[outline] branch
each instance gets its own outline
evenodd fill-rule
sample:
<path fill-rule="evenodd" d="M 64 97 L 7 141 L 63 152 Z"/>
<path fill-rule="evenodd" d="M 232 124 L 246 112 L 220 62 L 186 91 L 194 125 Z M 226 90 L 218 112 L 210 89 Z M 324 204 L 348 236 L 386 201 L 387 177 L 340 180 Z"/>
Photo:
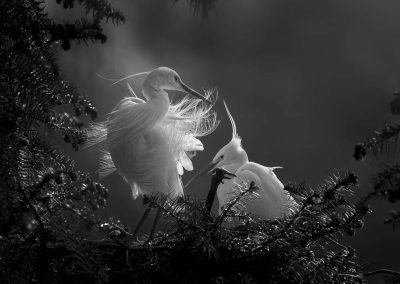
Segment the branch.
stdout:
<path fill-rule="evenodd" d="M 366 157 L 367 151 L 372 151 L 375 153 L 382 152 L 382 150 L 386 150 L 388 153 L 391 147 L 395 148 L 397 144 L 398 136 L 400 132 L 400 125 L 394 124 L 392 125 L 387 125 L 379 130 L 375 131 L 375 135 L 367 141 L 363 143 L 358 143 L 355 147 L 354 153 L 353 157 L 357 160 L 362 160 Z"/>
<path fill-rule="evenodd" d="M 196 230 L 200 229 L 203 231 L 202 229 L 195 226 L 189 223 L 170 211 L 165 208 L 164 207 L 153 200 L 152 201 L 150 197 L 148 200 L 148 201 L 153 204 L 158 208 L 173 218 L 174 218 L 178 221 L 190 228 L 191 228 L 195 231 L 198 231 Z"/>
<path fill-rule="evenodd" d="M 44 233 L 45 229 L 44 225 L 41 219 L 39 214 L 33 205 L 30 201 L 28 197 L 20 185 L 19 184 L 18 189 L 19 191 L 22 195 L 24 199 L 27 203 L 35 218 L 39 225 L 43 231 Z"/>
<path fill-rule="evenodd" d="M 311 197 L 308 197 L 304 202 L 302 206 L 299 210 L 292 218 L 282 230 L 281 230 L 275 235 L 267 241 L 262 244 L 263 245 L 258 248 L 260 249 L 264 246 L 266 246 L 270 244 L 276 240 L 286 232 L 291 226 L 294 222 L 294 221 L 298 219 L 299 216 L 310 203 L 309 201 L 311 201 Z"/>
<path fill-rule="evenodd" d="M 400 277 L 400 272 L 392 270 L 386 269 L 379 269 L 374 271 L 363 273 L 364 276 L 370 276 L 378 274 L 389 274 L 391 275 Z"/>
<path fill-rule="evenodd" d="M 255 182 L 251 182 L 248 189 L 247 189 L 242 192 L 228 203 L 227 207 L 223 210 L 222 214 L 217 218 L 215 223 L 214 228 L 217 228 L 223 221 L 227 216 L 227 214 L 231 211 L 232 207 L 238 203 L 246 194 L 252 193 L 257 190 L 260 189 L 253 183 Z"/>

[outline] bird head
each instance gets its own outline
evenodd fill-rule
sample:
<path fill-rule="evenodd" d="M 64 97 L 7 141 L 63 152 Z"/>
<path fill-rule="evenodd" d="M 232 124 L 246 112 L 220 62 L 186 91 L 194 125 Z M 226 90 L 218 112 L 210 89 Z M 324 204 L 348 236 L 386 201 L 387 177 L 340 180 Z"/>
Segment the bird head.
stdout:
<path fill-rule="evenodd" d="M 246 152 L 243 148 L 241 143 L 241 139 L 238 135 L 236 131 L 236 125 L 234 120 L 224 100 L 223 102 L 226 110 L 231 123 L 232 129 L 232 139 L 224 146 L 220 149 L 212 160 L 203 170 L 193 177 L 186 183 L 185 187 L 189 186 L 190 183 L 201 176 L 208 172 L 212 172 L 214 169 L 223 167 L 225 170 L 229 171 L 234 174 L 239 167 L 248 162 L 248 157 Z"/>
<path fill-rule="evenodd" d="M 211 104 L 213 103 L 202 95 L 185 84 L 180 77 L 177 72 L 167 67 L 159 67 L 150 72 L 147 76 L 143 84 L 144 86 L 148 86 L 156 90 L 172 90 L 184 92 L 196 97 Z"/>
<path fill-rule="evenodd" d="M 212 168 L 208 171 L 211 171 L 217 168 L 221 168 L 222 167 L 229 171 L 234 172 L 242 165 L 248 160 L 247 155 L 241 144 L 241 137 L 237 137 L 232 139 L 229 143 L 222 147 L 217 153 L 210 164 Z"/>
<path fill-rule="evenodd" d="M 232 129 L 232 138 L 229 143 L 222 147 L 217 153 L 210 164 L 212 166 L 211 171 L 216 168 L 224 167 L 227 170 L 234 172 L 242 165 L 249 160 L 245 151 L 242 147 L 241 140 L 237 133 L 236 129 L 236 125 L 234 120 L 224 100 L 223 102 L 226 110 L 231 123 Z"/>

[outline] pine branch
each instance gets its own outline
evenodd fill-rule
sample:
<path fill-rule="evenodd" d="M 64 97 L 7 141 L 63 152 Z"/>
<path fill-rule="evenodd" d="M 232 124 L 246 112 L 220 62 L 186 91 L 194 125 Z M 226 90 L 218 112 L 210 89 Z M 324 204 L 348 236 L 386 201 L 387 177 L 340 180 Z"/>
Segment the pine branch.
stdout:
<path fill-rule="evenodd" d="M 107 22 L 109 19 L 115 24 L 125 23 L 125 18 L 122 12 L 112 7 L 108 1 L 104 0 L 78 0 L 76 1 L 86 9 L 86 13 L 92 13 L 94 19 L 98 22 L 105 18 Z M 62 4 L 66 8 L 73 8 L 74 6 L 75 0 L 56 0 L 58 4 Z"/>
<path fill-rule="evenodd" d="M 400 210 L 392 210 L 390 215 L 392 216 L 390 217 L 384 221 L 384 224 L 392 224 L 393 229 L 396 229 L 399 225 L 400 227 Z"/>
<path fill-rule="evenodd" d="M 361 160 L 364 159 L 368 151 L 372 151 L 376 155 L 385 151 L 385 153 L 389 153 L 392 149 L 396 149 L 398 141 L 398 136 L 400 132 L 400 125 L 394 124 L 390 125 L 387 125 L 379 130 L 375 131 L 375 135 L 366 142 L 362 143 L 358 143 L 355 147 L 354 153 L 353 157 L 357 160 Z"/>
<path fill-rule="evenodd" d="M 53 22 L 50 26 L 46 28 L 49 32 L 50 36 L 50 43 L 61 40 L 62 44 L 62 48 L 65 50 L 69 50 L 71 46 L 70 41 L 75 40 L 79 42 L 82 41 L 87 44 L 87 40 L 91 40 L 92 42 L 99 41 L 104 44 L 108 38 L 103 34 L 101 26 L 95 21 L 90 21 L 85 18 L 82 18 L 73 24 L 67 23 L 63 24 L 57 24 Z"/>
<path fill-rule="evenodd" d="M 187 227 L 192 229 L 194 231 L 201 231 L 202 229 L 197 227 L 183 219 L 177 214 L 175 213 L 182 211 L 182 209 L 179 205 L 180 201 L 179 200 L 180 198 L 175 199 L 167 201 L 167 196 L 158 195 L 152 194 L 154 195 L 148 196 L 146 197 L 146 201 L 144 201 L 144 205 L 145 204 L 149 203 L 151 207 L 154 207 L 161 210 L 164 213 L 181 223 Z"/>
<path fill-rule="evenodd" d="M 397 165 L 388 166 L 378 173 L 373 177 L 373 187 L 376 195 L 385 196 L 390 203 L 394 203 L 398 200 L 400 200 L 400 165 L 396 164 Z"/>
<path fill-rule="evenodd" d="M 235 197 L 231 199 L 222 211 L 221 215 L 217 217 L 214 223 L 214 229 L 218 228 L 225 220 L 228 215 L 232 210 L 233 207 L 237 205 L 240 201 L 248 195 L 254 194 L 259 188 L 253 183 L 255 182 L 251 182 L 247 189 L 244 190 L 238 193 Z"/>

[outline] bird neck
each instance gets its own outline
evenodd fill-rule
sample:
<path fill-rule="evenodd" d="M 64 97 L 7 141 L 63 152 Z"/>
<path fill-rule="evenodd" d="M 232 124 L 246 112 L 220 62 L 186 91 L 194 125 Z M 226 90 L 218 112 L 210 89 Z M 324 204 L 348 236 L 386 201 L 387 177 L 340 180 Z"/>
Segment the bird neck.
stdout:
<path fill-rule="evenodd" d="M 240 151 L 236 154 L 235 161 L 232 163 L 228 165 L 225 165 L 224 168 L 228 171 L 232 173 L 236 173 L 236 172 L 240 167 L 249 162 L 247 154 L 245 150 L 244 149 L 240 149 Z"/>
<path fill-rule="evenodd" d="M 170 104 L 168 93 L 164 90 L 157 86 L 148 82 L 149 81 L 145 81 L 143 84 L 142 88 L 142 92 L 148 101 L 147 103 L 155 104 L 156 105 L 162 108 L 165 113 L 167 112 Z"/>

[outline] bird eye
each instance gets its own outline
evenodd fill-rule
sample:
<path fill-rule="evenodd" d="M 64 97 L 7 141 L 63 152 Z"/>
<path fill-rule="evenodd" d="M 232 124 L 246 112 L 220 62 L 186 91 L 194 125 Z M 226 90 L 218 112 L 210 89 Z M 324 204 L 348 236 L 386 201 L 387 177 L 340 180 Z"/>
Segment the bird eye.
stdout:
<path fill-rule="evenodd" d="M 224 155 L 220 155 L 219 158 L 221 161 L 224 157 Z"/>
<path fill-rule="evenodd" d="M 177 83 L 179 80 L 179 79 L 177 75 L 176 76 L 175 74 L 174 79 Z"/>

